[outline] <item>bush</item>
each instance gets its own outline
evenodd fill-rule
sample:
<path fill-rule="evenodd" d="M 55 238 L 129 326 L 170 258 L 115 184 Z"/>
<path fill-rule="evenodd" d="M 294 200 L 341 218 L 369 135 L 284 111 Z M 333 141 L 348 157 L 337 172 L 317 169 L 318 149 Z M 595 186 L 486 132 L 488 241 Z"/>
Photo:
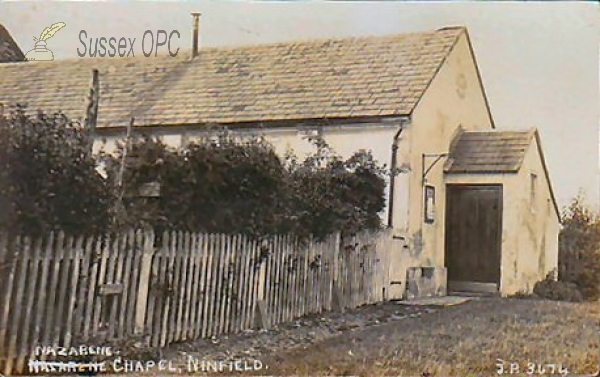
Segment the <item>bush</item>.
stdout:
<path fill-rule="evenodd" d="M 600 251 L 594 250 L 586 253 L 582 256 L 581 263 L 582 268 L 578 276 L 578 282 L 576 283 L 584 297 L 588 300 L 596 300 L 600 299 Z"/>
<path fill-rule="evenodd" d="M 336 154 L 322 138 L 310 138 L 316 148 L 316 152 L 300 163 L 293 157 L 287 157 L 287 168 L 293 189 L 291 194 L 292 214 L 297 220 L 296 233 L 311 234 L 320 239 L 336 231 L 352 233 L 367 229 L 374 230 L 380 227 L 379 212 L 384 208 L 385 202 L 384 196 L 385 184 L 383 177 L 386 172 L 384 167 L 378 165 L 370 153 L 363 150 L 358 151 L 348 159 L 344 160 Z"/>
<path fill-rule="evenodd" d="M 564 212 L 562 218 L 562 228 L 559 235 L 559 281 L 566 283 L 574 284 L 586 300 L 593 300 L 600 298 L 600 220 L 597 214 L 586 206 L 581 197 L 576 197 Z"/>
<path fill-rule="evenodd" d="M 217 143 L 206 141 L 192 144 L 172 158 L 171 169 L 163 174 L 162 181 L 164 188 L 161 199 L 164 206 L 169 210 L 166 214 L 168 227 L 198 231 L 224 233 L 233 232 L 247 234 L 264 234 L 277 232 L 284 221 L 283 203 L 285 190 L 285 173 L 280 161 L 271 148 L 260 140 L 255 140 L 239 143 L 227 138 L 221 138 Z"/>
<path fill-rule="evenodd" d="M 533 292 L 536 296 L 552 300 L 578 302 L 583 301 L 583 296 L 576 284 L 569 282 L 557 281 L 549 274 L 545 279 L 535 284 Z"/>
<path fill-rule="evenodd" d="M 377 229 L 381 226 L 378 213 L 384 208 L 385 173 L 368 152 L 360 151 L 345 160 L 336 155 L 322 139 L 311 139 L 317 151 L 302 161 L 289 153 L 283 160 L 277 156 L 272 146 L 261 138 L 238 140 L 223 132 L 215 139 L 203 139 L 180 150 L 171 149 L 158 140 L 148 137 L 134 138 L 129 151 L 130 156 L 124 176 L 124 210 L 119 227 L 149 226 L 153 228 L 225 233 L 239 233 L 255 236 L 280 233 L 294 233 L 302 238 L 311 234 L 318 238 L 322 238 L 336 231 L 355 232 L 364 229 Z M 122 144 L 116 156 L 104 156 L 110 181 L 116 181 L 124 148 Z M 150 182 L 160 182 L 160 198 L 139 198 L 139 188 Z"/>
<path fill-rule="evenodd" d="M 10 232 L 37 235 L 60 229 L 72 234 L 78 234 L 103 231 L 108 223 L 109 193 L 102 178 L 95 170 L 96 162 L 89 152 L 87 135 L 80 127 L 61 114 L 48 115 L 40 113 L 35 117 L 29 117 L 21 106 L 6 116 L 0 116 L 0 209 L 2 213 L 0 217 L 0 229 Z"/>

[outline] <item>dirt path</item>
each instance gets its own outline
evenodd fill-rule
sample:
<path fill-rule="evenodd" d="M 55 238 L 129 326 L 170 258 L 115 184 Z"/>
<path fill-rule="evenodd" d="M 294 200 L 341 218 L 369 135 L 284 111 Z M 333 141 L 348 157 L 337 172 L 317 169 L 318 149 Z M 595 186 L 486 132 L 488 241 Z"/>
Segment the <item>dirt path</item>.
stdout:
<path fill-rule="evenodd" d="M 249 331 L 229 337 L 225 336 L 217 339 L 201 340 L 173 345 L 161 357 L 176 360 L 178 365 L 184 365 L 184 369 L 188 369 L 187 360 L 233 360 L 250 359 L 263 361 L 269 356 L 293 349 L 309 349 L 315 344 L 359 331 L 367 331 L 375 327 L 405 321 L 410 318 L 418 318 L 442 309 L 438 307 L 428 306 L 408 306 L 395 303 L 386 303 L 378 305 L 366 306 L 343 313 L 330 312 L 303 317 L 290 323 L 281 324 L 266 331 Z"/>

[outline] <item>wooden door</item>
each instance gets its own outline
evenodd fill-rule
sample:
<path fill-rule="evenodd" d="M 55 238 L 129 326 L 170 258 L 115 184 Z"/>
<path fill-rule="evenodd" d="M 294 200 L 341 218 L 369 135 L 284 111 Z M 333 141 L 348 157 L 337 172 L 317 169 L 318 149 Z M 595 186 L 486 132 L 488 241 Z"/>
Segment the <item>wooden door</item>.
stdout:
<path fill-rule="evenodd" d="M 501 243 L 502 223 L 502 185 L 448 185 L 446 201 L 445 258 L 445 264 L 448 271 L 448 285 L 449 289 L 471 283 L 471 286 L 491 286 L 479 283 L 493 283 L 493 289 L 497 290 L 500 282 Z M 464 290 L 458 288 L 454 290 Z"/>

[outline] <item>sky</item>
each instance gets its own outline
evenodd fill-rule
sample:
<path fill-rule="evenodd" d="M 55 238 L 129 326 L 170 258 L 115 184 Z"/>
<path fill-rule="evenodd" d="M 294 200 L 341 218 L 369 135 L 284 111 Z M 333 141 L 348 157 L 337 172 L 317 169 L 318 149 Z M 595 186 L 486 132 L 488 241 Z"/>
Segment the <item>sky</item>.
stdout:
<path fill-rule="evenodd" d="M 11 33 L 24 52 L 33 48 L 34 40 L 45 27 L 62 20 L 67 25 L 48 41 L 48 46 L 54 53 L 56 59 L 78 58 L 77 49 L 84 50 L 79 38 L 80 31 L 85 30 L 88 38 L 136 38 L 135 55 L 141 55 L 141 41 L 145 31 L 179 31 L 180 38 L 173 37 L 171 50 L 181 47 L 181 54 L 191 46 L 191 11 L 203 12 L 200 23 L 200 46 L 239 45 L 334 37 L 396 34 L 431 30 L 450 25 L 464 25 L 468 29 L 497 129 L 519 129 L 538 128 L 558 203 L 561 208 L 580 192 L 594 206 L 600 206 L 599 122 L 600 118 L 599 44 L 600 38 L 600 4 L 578 2 L 456 2 L 450 3 L 420 2 L 228 2 L 224 1 L 168 2 L 45 2 L 0 2 L 0 21 Z"/>

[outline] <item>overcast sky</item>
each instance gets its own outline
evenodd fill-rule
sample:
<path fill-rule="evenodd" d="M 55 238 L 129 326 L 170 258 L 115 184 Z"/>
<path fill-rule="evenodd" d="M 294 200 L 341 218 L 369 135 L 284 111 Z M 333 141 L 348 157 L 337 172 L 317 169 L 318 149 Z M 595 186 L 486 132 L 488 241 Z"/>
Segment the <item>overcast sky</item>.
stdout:
<path fill-rule="evenodd" d="M 495 122 L 499 129 L 525 129 L 534 126 L 540 130 L 547 161 L 559 204 L 563 206 L 582 189 L 591 203 L 600 203 L 598 134 L 600 117 L 599 64 L 600 9 L 596 3 L 553 2 L 545 3 L 407 3 L 391 2 L 353 3 L 285 2 L 247 2 L 200 1 L 196 2 L 130 3 L 0 2 L 0 21 L 11 33 L 24 52 L 33 48 L 33 36 L 37 37 L 46 26 L 61 21 L 68 25 L 47 42 L 56 59 L 78 58 L 77 49 L 83 49 L 79 39 L 79 32 L 84 29 L 89 37 L 137 38 L 135 45 L 136 56 L 141 55 L 141 40 L 145 30 L 178 30 L 182 38 L 172 40 L 172 51 L 181 46 L 181 53 L 191 45 L 191 11 L 202 11 L 200 44 L 207 46 L 234 45 L 344 36 L 380 35 L 436 29 L 448 25 L 463 25 L 468 27 Z"/>

